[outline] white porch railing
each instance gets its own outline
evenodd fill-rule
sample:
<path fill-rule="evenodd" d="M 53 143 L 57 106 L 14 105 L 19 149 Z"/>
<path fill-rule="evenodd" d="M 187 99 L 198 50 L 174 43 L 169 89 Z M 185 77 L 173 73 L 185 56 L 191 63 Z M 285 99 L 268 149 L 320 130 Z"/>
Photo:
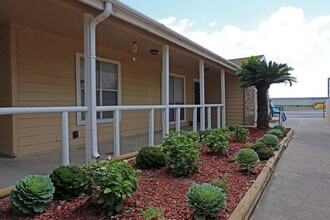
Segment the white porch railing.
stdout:
<path fill-rule="evenodd" d="M 32 114 L 41 113 L 61 113 L 62 119 L 61 125 L 62 137 L 62 165 L 69 165 L 69 133 L 68 112 L 85 112 L 89 109 L 84 106 L 77 107 L 76 105 L 72 107 L 16 107 L 0 108 L 0 115 Z M 154 130 L 155 120 L 154 111 L 158 109 L 162 110 L 166 108 L 166 105 L 161 105 L 149 106 L 97 106 L 96 109 L 98 111 L 114 111 L 114 118 L 113 122 L 114 132 L 113 138 L 114 146 L 114 156 L 120 156 L 120 111 L 133 110 L 149 110 L 149 145 L 154 147 Z M 176 132 L 180 130 L 181 121 L 180 120 L 180 110 L 183 109 L 193 108 L 193 131 L 197 132 L 197 108 L 203 108 L 203 105 L 170 105 L 169 108 L 176 109 L 176 118 L 175 122 L 176 128 Z M 207 127 L 211 128 L 212 119 L 211 108 L 217 108 L 217 128 L 225 126 L 224 117 L 220 117 L 221 108 L 224 108 L 224 104 L 205 104 L 204 107 L 207 108 Z"/>
<path fill-rule="evenodd" d="M 84 107 L 20 107 L 4 108 L 0 108 L 0 115 L 6 115 L 25 114 L 46 113 L 61 113 L 62 119 L 61 125 L 62 135 L 62 164 L 65 165 L 69 165 L 69 130 L 68 113 L 71 112 L 85 112 L 89 109 L 88 108 L 83 106 Z"/>

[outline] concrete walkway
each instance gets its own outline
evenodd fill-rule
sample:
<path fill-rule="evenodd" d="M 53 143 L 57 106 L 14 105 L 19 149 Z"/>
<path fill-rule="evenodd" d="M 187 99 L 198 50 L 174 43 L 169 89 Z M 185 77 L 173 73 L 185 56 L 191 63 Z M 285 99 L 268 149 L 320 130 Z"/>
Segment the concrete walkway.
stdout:
<path fill-rule="evenodd" d="M 326 220 L 330 219 L 330 125 L 322 118 L 290 118 L 284 125 L 295 129 L 295 133 L 288 147 L 284 152 L 277 166 L 269 183 L 260 199 L 258 204 L 249 220 L 289 220 Z"/>

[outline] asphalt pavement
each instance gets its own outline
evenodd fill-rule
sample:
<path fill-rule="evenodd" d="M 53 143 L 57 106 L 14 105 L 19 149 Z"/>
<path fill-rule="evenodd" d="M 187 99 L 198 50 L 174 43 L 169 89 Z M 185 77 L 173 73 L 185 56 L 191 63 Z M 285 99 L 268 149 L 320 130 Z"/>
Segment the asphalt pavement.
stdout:
<path fill-rule="evenodd" d="M 288 119 L 283 126 L 294 128 L 295 133 L 287 148 L 280 159 L 275 169 L 270 181 L 264 191 L 253 213 L 249 220 L 330 220 L 330 125 L 321 117 L 312 116 L 306 112 L 298 117 L 296 113 L 291 117 L 288 113 Z"/>

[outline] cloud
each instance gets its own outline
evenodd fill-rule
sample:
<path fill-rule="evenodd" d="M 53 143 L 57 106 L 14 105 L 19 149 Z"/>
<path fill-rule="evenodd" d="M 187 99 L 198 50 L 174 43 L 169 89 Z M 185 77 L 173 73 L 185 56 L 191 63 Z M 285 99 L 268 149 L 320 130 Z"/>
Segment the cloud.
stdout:
<path fill-rule="evenodd" d="M 330 64 L 328 66 L 330 54 L 330 15 L 324 16 L 316 17 L 308 21 L 305 18 L 303 9 L 292 7 L 282 7 L 276 12 L 270 15 L 266 20 L 260 21 L 256 29 L 244 30 L 237 26 L 227 25 L 219 29 L 211 31 L 204 31 L 198 28 L 195 22 L 187 19 L 183 19 L 178 21 L 173 17 L 160 20 L 164 24 L 203 46 L 226 58 L 235 58 L 261 54 L 265 54 L 267 60 L 271 60 L 282 63 L 287 63 L 295 69 L 292 73 L 299 81 L 291 87 L 283 85 L 275 85 L 271 87 L 270 94 L 271 97 L 302 97 L 327 96 L 327 78 L 330 77 Z M 167 23 L 163 22 L 167 20 Z"/>
<path fill-rule="evenodd" d="M 214 27 L 218 25 L 219 24 L 215 21 L 211 22 L 209 24 L 210 27 Z"/>

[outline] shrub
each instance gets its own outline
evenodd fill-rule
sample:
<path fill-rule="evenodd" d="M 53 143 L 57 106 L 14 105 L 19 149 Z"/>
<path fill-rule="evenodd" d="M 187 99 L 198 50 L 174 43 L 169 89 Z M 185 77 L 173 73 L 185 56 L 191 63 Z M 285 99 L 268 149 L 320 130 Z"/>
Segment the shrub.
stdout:
<path fill-rule="evenodd" d="M 268 134 L 272 134 L 278 137 L 278 139 L 282 139 L 283 137 L 284 136 L 282 131 L 278 129 L 271 129 L 268 133 Z"/>
<path fill-rule="evenodd" d="M 285 130 L 286 130 L 284 126 L 280 125 L 276 125 L 275 124 L 274 129 L 278 129 L 278 130 L 282 131 L 283 135 L 285 135 Z"/>
<path fill-rule="evenodd" d="M 88 184 L 87 193 L 91 194 L 91 198 L 92 202 L 105 212 L 109 216 L 115 213 L 119 213 L 124 208 L 123 199 L 129 197 L 137 190 L 138 186 L 138 179 L 136 175 L 139 171 L 132 168 L 130 164 L 124 161 L 106 160 L 108 161 L 98 161 L 94 164 L 87 164 L 82 167 L 86 172 L 88 180 Z"/>
<path fill-rule="evenodd" d="M 86 182 L 85 175 L 85 173 L 80 167 L 71 165 L 72 166 L 59 166 L 61 167 L 55 169 L 49 176 L 55 187 L 55 198 L 60 199 L 65 199 L 65 200 L 73 198 L 78 196 L 84 191 Z"/>
<path fill-rule="evenodd" d="M 148 208 L 145 210 L 141 209 L 140 214 L 140 215 L 144 217 L 145 220 L 154 220 L 162 217 L 162 216 L 164 212 L 165 211 L 161 208 L 155 207 L 151 205 L 153 204 L 149 203 Z"/>
<path fill-rule="evenodd" d="M 258 154 L 252 149 L 250 148 L 244 148 L 246 149 L 241 149 L 237 154 L 236 156 L 236 160 L 239 164 L 241 172 L 242 171 L 247 171 L 256 167 L 257 163 L 258 162 L 259 162 Z"/>
<path fill-rule="evenodd" d="M 205 144 L 206 146 L 205 139 L 213 130 L 214 129 L 207 129 L 204 131 L 199 131 L 199 134 L 200 140 L 204 146 Z"/>
<path fill-rule="evenodd" d="M 231 137 L 235 143 L 236 142 L 244 143 L 248 140 L 249 136 L 249 131 L 246 129 L 237 124 L 233 124 L 235 125 L 230 125 L 228 128 L 231 134 Z"/>
<path fill-rule="evenodd" d="M 260 138 L 258 142 L 262 142 L 263 143 L 267 146 L 273 149 L 274 150 L 278 150 L 280 149 L 280 145 L 279 140 L 277 137 L 277 136 L 270 134 L 266 134 L 261 138 Z"/>
<path fill-rule="evenodd" d="M 206 183 L 199 185 L 200 184 L 195 184 L 193 183 L 189 190 L 187 196 L 189 200 L 189 206 L 196 209 L 195 216 L 196 219 L 203 219 L 211 217 L 216 217 L 218 213 L 221 209 L 225 208 L 226 204 L 226 195 L 221 188 Z"/>
<path fill-rule="evenodd" d="M 224 130 L 220 129 L 215 129 L 207 135 L 204 140 L 206 144 L 211 151 L 211 154 L 216 155 L 221 155 L 227 152 L 229 148 L 228 149 L 229 144 L 227 139 L 230 137 L 228 135 Z"/>
<path fill-rule="evenodd" d="M 186 176 L 199 171 L 197 164 L 198 164 L 200 153 L 200 148 L 199 137 L 197 133 L 193 132 L 187 132 L 181 131 L 181 135 L 177 132 L 172 132 L 164 137 L 164 142 L 161 149 L 166 155 L 166 162 L 169 168 L 171 173 L 177 176 Z"/>
<path fill-rule="evenodd" d="M 166 162 L 166 158 L 164 153 L 162 152 L 160 148 L 154 147 L 145 147 L 141 149 L 137 155 L 136 159 L 137 167 L 141 169 L 156 169 L 160 168 L 164 166 Z"/>
<path fill-rule="evenodd" d="M 53 184 L 48 176 L 34 175 L 30 175 L 23 178 L 17 182 L 12 191 L 10 199 L 14 214 L 19 215 L 35 215 L 41 213 L 46 210 L 50 202 L 52 201 L 55 190 Z"/>
<path fill-rule="evenodd" d="M 226 193 L 228 193 L 230 189 L 229 185 L 229 181 L 228 179 L 229 175 L 230 174 L 226 173 L 222 175 L 221 178 L 216 178 L 212 181 L 212 185 L 216 186 L 220 188 Z"/>
<path fill-rule="evenodd" d="M 258 143 L 257 143 L 251 146 L 252 149 L 257 153 L 260 160 L 267 160 L 271 157 L 274 156 L 274 152 L 273 151 L 270 147 L 267 147 L 264 143 L 260 142 Z"/>

